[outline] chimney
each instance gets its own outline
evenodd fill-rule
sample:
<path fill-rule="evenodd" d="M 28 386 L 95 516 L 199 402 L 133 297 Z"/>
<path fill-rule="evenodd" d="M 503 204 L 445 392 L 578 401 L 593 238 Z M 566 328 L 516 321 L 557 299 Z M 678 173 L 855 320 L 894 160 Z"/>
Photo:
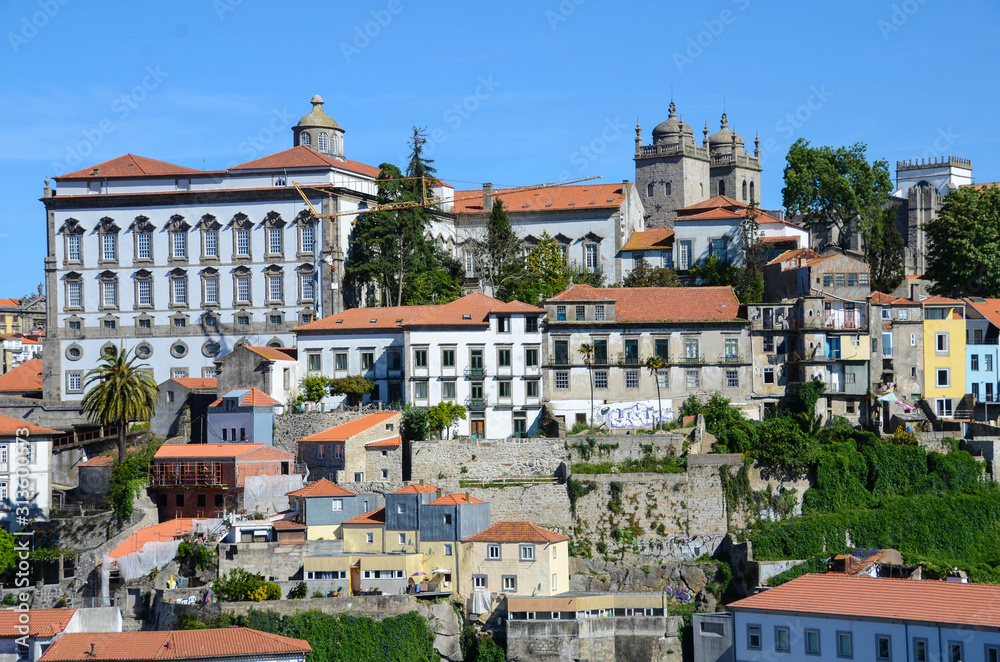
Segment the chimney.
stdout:
<path fill-rule="evenodd" d="M 492 211 L 493 205 L 493 198 L 492 183 L 483 183 L 483 207 L 484 211 Z"/>
<path fill-rule="evenodd" d="M 437 490 L 436 497 L 441 499 L 444 495 L 444 489 L 442 488 L 438 488 Z"/>
<path fill-rule="evenodd" d="M 96 176 L 100 174 L 100 170 L 99 167 L 94 166 L 92 175 Z"/>
<path fill-rule="evenodd" d="M 470 493 L 466 492 L 464 495 L 466 504 L 467 503 L 471 503 L 471 497 Z"/>
<path fill-rule="evenodd" d="M 420 485 L 422 486 L 426 485 L 425 479 L 420 479 Z"/>

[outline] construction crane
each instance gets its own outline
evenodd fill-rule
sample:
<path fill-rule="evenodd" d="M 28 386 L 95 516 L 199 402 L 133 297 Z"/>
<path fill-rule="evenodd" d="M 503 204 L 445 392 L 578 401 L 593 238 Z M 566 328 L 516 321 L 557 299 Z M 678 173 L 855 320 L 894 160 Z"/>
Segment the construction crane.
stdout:
<path fill-rule="evenodd" d="M 292 184 L 306 203 L 312 216 L 318 219 L 323 218 L 335 218 L 344 216 L 383 211 L 390 211 L 432 206 L 443 204 L 469 201 L 482 199 L 480 194 L 463 198 L 457 198 L 427 197 L 427 177 L 419 177 L 422 181 L 422 201 L 409 201 L 376 205 L 370 208 L 347 211 L 324 213 L 317 211 L 306 195 L 303 189 L 324 190 L 314 187 L 302 186 L 293 180 Z M 503 194 L 515 193 L 573 184 L 601 178 L 597 176 L 589 176 L 575 179 L 519 187 L 508 189 L 503 189 Z M 419 179 L 417 178 L 400 178 L 404 179 Z"/>

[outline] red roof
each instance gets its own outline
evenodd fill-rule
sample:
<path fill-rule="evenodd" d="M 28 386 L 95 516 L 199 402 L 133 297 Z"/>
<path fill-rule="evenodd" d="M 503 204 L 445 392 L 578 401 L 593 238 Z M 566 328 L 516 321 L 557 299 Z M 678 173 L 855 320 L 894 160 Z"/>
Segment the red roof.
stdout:
<path fill-rule="evenodd" d="M 258 170 L 304 169 L 313 168 L 336 168 L 375 178 L 382 171 L 378 168 L 350 160 L 331 157 L 321 154 L 306 146 L 298 145 L 289 149 L 228 168 L 231 171 Z"/>
<path fill-rule="evenodd" d="M 242 347 L 251 351 L 264 358 L 274 361 L 297 361 L 297 351 L 293 348 L 257 346 L 243 345 Z"/>
<path fill-rule="evenodd" d="M 821 255 L 815 251 L 807 248 L 800 248 L 798 249 L 789 250 L 782 253 L 767 263 L 770 264 L 776 264 L 786 262 L 793 260 L 805 259 L 810 261 L 816 259 L 821 258 Z"/>
<path fill-rule="evenodd" d="M 107 555 L 115 559 L 131 553 L 141 551 L 148 542 L 164 542 L 181 538 L 191 533 L 194 529 L 195 520 L 188 518 L 170 520 L 141 529 L 129 537 Z"/>
<path fill-rule="evenodd" d="M 963 304 L 964 302 L 960 300 L 939 296 L 931 296 L 920 301 L 921 304 Z"/>
<path fill-rule="evenodd" d="M 773 236 L 771 237 L 762 237 L 758 238 L 758 241 L 764 243 L 770 243 L 777 244 L 790 242 L 797 245 L 800 237 L 794 236 Z"/>
<path fill-rule="evenodd" d="M 15 368 L 0 376 L 0 393 L 22 393 L 38 391 L 42 391 L 43 369 L 43 361 L 38 357 L 25 361 Z"/>
<path fill-rule="evenodd" d="M 6 306 L 11 307 L 18 306 L 22 303 L 20 299 L 12 298 L 0 298 L 0 306 Z"/>
<path fill-rule="evenodd" d="M 115 466 L 116 458 L 110 455 L 99 455 L 79 463 L 77 467 L 100 467 Z"/>
<path fill-rule="evenodd" d="M 380 508 L 373 510 L 356 517 L 344 521 L 343 524 L 385 524 L 385 507 L 380 507 Z"/>
<path fill-rule="evenodd" d="M 356 493 L 350 491 L 324 478 L 318 480 L 297 490 L 287 493 L 287 496 L 308 498 L 311 497 L 329 497 L 356 496 Z"/>
<path fill-rule="evenodd" d="M 68 662 L 114 660 L 179 660 L 221 658 L 240 658 L 279 655 L 301 656 L 313 650 L 307 641 L 239 627 L 220 629 L 184 630 L 176 631 L 138 631 L 99 633 L 79 633 L 65 634 L 48 649 L 41 659 L 47 662 Z"/>
<path fill-rule="evenodd" d="M 623 186 L 620 182 L 613 184 L 593 184 L 554 186 L 524 191 L 516 191 L 500 189 L 493 189 L 494 202 L 497 198 L 502 199 L 504 207 L 509 213 L 536 211 L 577 210 L 583 208 L 618 208 L 624 200 Z M 455 191 L 454 213 L 484 213 L 483 202 L 483 191 L 479 190 Z"/>
<path fill-rule="evenodd" d="M 597 288 L 587 285 L 575 284 L 546 302 L 615 301 L 615 318 L 617 322 L 687 322 L 730 321 L 738 318 L 739 304 L 731 286 L 703 287 L 652 287 L 630 288 Z"/>
<path fill-rule="evenodd" d="M 76 610 L 69 608 L 53 608 L 49 609 L 30 609 L 26 612 L 10 609 L 0 610 L 0 638 L 16 638 L 26 635 L 37 637 L 51 637 L 63 631 Z M 27 620 L 23 624 L 20 620 L 20 614 L 27 614 Z M 27 633 L 16 628 L 27 626 Z"/>
<path fill-rule="evenodd" d="M 207 172 L 131 154 L 124 155 L 74 172 L 55 177 L 56 181 L 67 179 L 89 179 L 98 178 L 103 179 L 205 174 Z M 96 167 L 98 173 L 93 173 Z"/>
<path fill-rule="evenodd" d="M 221 444 L 188 444 L 166 445 L 161 446 L 154 456 L 156 460 L 182 459 L 193 458 L 235 458 L 241 460 L 278 460 L 285 461 L 295 459 L 292 454 L 269 445 L 261 443 L 225 443 Z"/>
<path fill-rule="evenodd" d="M 214 390 L 218 387 L 216 378 L 198 378 L 189 377 L 185 378 L 172 378 L 173 381 L 191 390 L 204 389 L 210 389 Z"/>
<path fill-rule="evenodd" d="M 373 329 L 378 330 L 403 328 L 410 326 L 466 326 L 483 327 L 489 324 L 489 315 L 501 313 L 512 313 L 544 314 L 542 309 L 517 301 L 506 303 L 475 291 L 447 304 L 412 306 L 355 308 L 327 317 L 296 328 L 295 332 L 330 331 Z"/>
<path fill-rule="evenodd" d="M 300 442 L 330 442 L 345 441 L 358 434 L 373 428 L 381 426 L 393 418 L 401 415 L 397 412 L 379 412 L 366 415 L 314 434 L 305 437 L 298 440 Z"/>
<path fill-rule="evenodd" d="M 438 488 L 430 484 L 411 483 L 411 484 L 392 492 L 392 494 L 422 494 L 436 492 Z"/>
<path fill-rule="evenodd" d="M 988 298 L 979 300 L 972 299 L 968 299 L 967 303 L 973 307 L 977 311 L 985 318 L 995 326 L 1000 327 L 1000 299 L 992 299 Z"/>
<path fill-rule="evenodd" d="M 426 505 L 462 505 L 484 503 L 482 500 L 463 493 L 453 493 L 441 497 L 430 502 Z"/>
<path fill-rule="evenodd" d="M 248 389 L 235 389 L 219 398 L 210 404 L 209 407 L 216 407 L 221 405 L 224 399 L 237 391 L 247 390 L 248 391 L 239 402 L 239 406 L 265 407 L 267 406 L 280 405 L 281 403 L 256 387 L 252 387 Z"/>
<path fill-rule="evenodd" d="M 0 414 L 0 437 L 15 436 L 20 432 L 21 436 L 47 436 L 64 433 L 62 431 L 45 428 L 25 421 Z"/>
<path fill-rule="evenodd" d="M 536 543 L 540 544 L 560 542 L 568 539 L 568 537 L 526 521 L 500 521 L 485 529 L 462 540 L 462 542 L 527 543 Z"/>
<path fill-rule="evenodd" d="M 888 294 L 876 291 L 871 293 L 870 298 L 870 302 L 875 305 L 916 305 L 916 303 L 909 299 Z"/>
<path fill-rule="evenodd" d="M 674 230 L 662 227 L 656 228 L 649 228 L 644 231 L 632 233 L 622 251 L 644 250 L 668 248 L 673 245 Z"/>
<path fill-rule="evenodd" d="M 696 210 L 711 209 L 722 207 L 727 207 L 746 208 L 748 205 L 725 195 L 713 196 L 707 200 L 684 207 L 677 210 L 679 212 Z"/>
<path fill-rule="evenodd" d="M 308 528 L 306 525 L 288 520 L 276 520 L 271 523 L 273 528 L 277 530 L 304 530 Z"/>
<path fill-rule="evenodd" d="M 840 573 L 806 574 L 779 586 L 729 604 L 730 609 L 874 618 L 885 620 L 915 621 L 994 628 L 1000 628 L 1000 612 L 995 607 L 1000 601 L 1000 586 L 928 580 L 892 579 L 845 575 Z"/>
<path fill-rule="evenodd" d="M 401 437 L 398 436 L 393 438 L 372 442 L 365 444 L 365 448 L 373 450 L 382 449 L 397 448 L 401 446 Z"/>

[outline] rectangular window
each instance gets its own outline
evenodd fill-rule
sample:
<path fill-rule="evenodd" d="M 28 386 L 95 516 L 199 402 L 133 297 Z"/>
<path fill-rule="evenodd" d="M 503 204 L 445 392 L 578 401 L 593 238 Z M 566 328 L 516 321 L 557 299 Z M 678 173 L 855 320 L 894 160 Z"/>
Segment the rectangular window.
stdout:
<path fill-rule="evenodd" d="M 117 235 L 113 234 L 101 234 L 102 242 L 102 259 L 107 260 L 117 260 Z"/>
<path fill-rule="evenodd" d="M 136 235 L 137 259 L 151 259 L 151 234 L 147 233 L 140 233 Z"/>
<path fill-rule="evenodd" d="M 148 306 L 152 305 L 152 282 L 148 280 L 137 280 L 137 300 L 139 306 Z"/>
<path fill-rule="evenodd" d="M 1000 662 L 1000 647 L 996 646 L 987 646 L 986 649 L 985 662 Z"/>
<path fill-rule="evenodd" d="M 979 355 L 974 354 L 970 356 L 970 369 L 974 371 L 979 371 Z"/>
<path fill-rule="evenodd" d="M 556 574 L 551 574 L 551 588 L 553 592 L 558 592 L 558 580 Z M 555 614 L 555 619 L 558 619 L 558 612 L 554 612 Z"/>
<path fill-rule="evenodd" d="M 498 366 L 503 367 L 511 367 L 511 349 L 507 348 L 501 348 L 497 350 Z"/>
<path fill-rule="evenodd" d="M 366 540 L 367 544 L 373 544 L 374 542 L 374 534 L 370 532 L 366 534 Z"/>
<path fill-rule="evenodd" d="M 442 383 L 442 399 L 454 400 L 456 397 L 456 383 L 453 381 L 446 381 Z"/>
<path fill-rule="evenodd" d="M 346 371 L 348 368 L 348 357 L 347 353 L 340 352 L 334 354 L 335 364 L 334 369 L 338 371 Z"/>
<path fill-rule="evenodd" d="M 173 303 L 180 305 L 187 304 L 187 281 L 183 278 L 175 278 L 170 281 L 173 287 Z"/>
<path fill-rule="evenodd" d="M 281 301 L 283 298 L 283 279 L 281 275 L 268 275 L 268 296 L 270 301 Z"/>
<path fill-rule="evenodd" d="M 557 371 L 555 374 L 555 388 L 559 390 L 565 390 L 569 388 L 569 373 L 566 371 Z"/>
<path fill-rule="evenodd" d="M 426 400 L 428 397 L 428 382 L 424 381 L 415 382 L 415 398 L 419 400 Z"/>
<path fill-rule="evenodd" d="M 315 229 L 313 225 L 302 225 L 300 228 L 300 239 L 301 243 L 300 250 L 304 253 L 310 253 L 314 252 L 315 233 Z"/>
<path fill-rule="evenodd" d="M 594 385 L 595 389 L 608 389 L 608 370 L 598 370 L 594 372 Z"/>
<path fill-rule="evenodd" d="M 102 282 L 102 295 L 103 305 L 107 307 L 113 307 L 117 306 L 117 282 L 112 281 Z"/>
<path fill-rule="evenodd" d="M 539 380 L 529 380 L 525 382 L 526 386 L 526 397 L 531 398 L 538 398 L 540 393 L 539 384 Z"/>
<path fill-rule="evenodd" d="M 538 332 L 539 326 L 539 322 L 538 317 L 529 315 L 525 317 L 525 331 L 528 333 L 534 333 Z"/>
<path fill-rule="evenodd" d="M 592 343 L 593 351 L 592 363 L 595 365 L 607 365 L 608 361 L 608 339 L 594 339 Z"/>
<path fill-rule="evenodd" d="M 585 321 L 586 317 L 586 305 L 576 305 L 575 308 L 575 321 Z"/>
<path fill-rule="evenodd" d="M 116 320 L 104 320 L 103 325 L 106 330 L 112 330 L 116 329 Z"/>
<path fill-rule="evenodd" d="M 820 654 L 820 634 L 819 630 L 811 629 L 806 629 L 804 633 L 805 654 L 819 656 Z"/>
<path fill-rule="evenodd" d="M 497 316 L 497 325 L 498 333 L 511 333 L 511 318 L 508 316 Z"/>
<path fill-rule="evenodd" d="M 693 254 L 691 241 L 681 241 L 679 244 L 679 270 L 684 271 L 689 270 L 692 264 L 692 256 Z"/>
<path fill-rule="evenodd" d="M 520 548 L 520 561 L 534 561 L 535 557 L 534 551 L 534 545 L 522 545 Z"/>
<path fill-rule="evenodd" d="M 950 387 L 950 369 L 936 369 L 936 387 Z"/>
<path fill-rule="evenodd" d="M 473 580 L 474 584 L 474 588 L 481 589 L 485 589 L 488 587 L 487 580 L 487 576 L 483 575 L 474 575 Z"/>
<path fill-rule="evenodd" d="M 500 545 L 490 544 L 492 545 L 488 545 L 487 554 L 487 558 L 490 560 L 501 560 L 501 550 Z"/>
<path fill-rule="evenodd" d="M 247 229 L 235 229 L 236 255 L 242 257 L 248 257 L 250 254 L 250 231 Z"/>
<path fill-rule="evenodd" d="M 664 338 L 658 338 L 654 340 L 654 352 L 656 356 L 665 360 L 669 360 L 669 340 Z"/>
<path fill-rule="evenodd" d="M 914 662 L 928 662 L 928 640 L 921 638 L 916 638 L 914 641 Z"/>
<path fill-rule="evenodd" d="M 884 320 L 892 320 L 892 312 L 891 308 L 883 307 L 881 311 L 881 318 Z"/>
<path fill-rule="evenodd" d="M 557 365 L 569 365 L 569 357 L 568 340 L 554 340 L 554 363 Z"/>
<path fill-rule="evenodd" d="M 717 239 L 712 239 L 710 246 L 710 257 L 716 257 L 721 263 L 726 263 L 728 259 L 727 252 L 727 240 L 723 238 L 719 238 Z"/>
<path fill-rule="evenodd" d="M 993 356 L 988 354 L 984 356 L 984 367 L 985 371 L 989 372 L 993 371 Z"/>
<path fill-rule="evenodd" d="M 598 247 L 594 244 L 587 244 L 585 247 L 585 254 L 586 268 L 592 270 L 596 269 L 598 265 Z"/>
<path fill-rule="evenodd" d="M 837 658 L 853 658 L 853 652 L 852 633 L 848 632 L 836 632 L 837 646 Z"/>
<path fill-rule="evenodd" d="M 455 367 L 455 349 L 442 349 L 442 367 L 453 368 Z"/>
<path fill-rule="evenodd" d="M 406 543 L 406 537 L 405 533 L 399 533 L 398 536 L 398 544 L 403 545 L 407 544 Z"/>
<path fill-rule="evenodd" d="M 187 238 L 186 233 L 182 232 L 171 232 L 172 242 L 172 257 L 177 258 L 187 258 Z"/>
<path fill-rule="evenodd" d="M 444 544 L 444 556 L 453 556 L 453 545 L 451 544 Z"/>
<path fill-rule="evenodd" d="M 528 367 L 537 367 L 539 363 L 539 350 L 536 348 L 525 348 L 525 365 Z"/>
<path fill-rule="evenodd" d="M 138 319 L 138 327 L 144 329 L 151 329 L 151 319 Z M 213 326 L 212 322 L 216 319 L 210 317 L 206 320 L 212 320 L 206 322 L 207 326 Z"/>
<path fill-rule="evenodd" d="M 250 302 L 250 276 L 238 276 L 235 278 L 236 282 L 236 301 L 248 303 Z"/>
<path fill-rule="evenodd" d="M 268 252 L 273 255 L 274 254 L 282 254 L 282 228 L 268 228 L 267 234 L 268 240 Z"/>
<path fill-rule="evenodd" d="M 686 388 L 691 389 L 700 388 L 700 370 L 686 370 Z"/>
<path fill-rule="evenodd" d="M 627 370 L 625 374 L 625 387 L 628 389 L 639 389 L 639 370 Z"/>
<path fill-rule="evenodd" d="M 891 639 L 889 636 L 881 635 L 876 635 L 876 659 L 880 661 L 887 661 L 891 660 Z"/>
<path fill-rule="evenodd" d="M 846 280 L 845 273 L 835 273 L 835 287 L 844 287 L 846 284 Z"/>
<path fill-rule="evenodd" d="M 739 356 L 739 343 L 737 338 L 727 338 L 725 341 L 725 359 L 730 360 L 737 359 Z"/>
<path fill-rule="evenodd" d="M 595 321 L 605 321 L 605 305 L 594 305 L 594 317 Z"/>
<path fill-rule="evenodd" d="M 661 268 L 673 268 L 673 255 L 668 251 L 661 251 Z"/>
<path fill-rule="evenodd" d="M 858 282 L 859 286 L 864 287 L 869 287 L 869 273 L 865 272 L 858 273 Z"/>
<path fill-rule="evenodd" d="M 963 646 L 961 642 L 950 641 L 948 645 L 949 657 L 949 662 L 963 662 L 964 658 L 963 653 Z"/>
<path fill-rule="evenodd" d="M 685 339 L 685 357 L 688 362 L 696 362 L 700 357 L 700 347 L 699 340 L 695 338 Z"/>
<path fill-rule="evenodd" d="M 832 273 L 823 274 L 823 287 L 834 287 L 834 277 Z"/>
<path fill-rule="evenodd" d="M 419 368 L 428 368 L 427 350 L 425 349 L 414 349 L 414 367 Z"/>
<path fill-rule="evenodd" d="M 81 257 L 81 237 L 78 235 L 69 235 L 67 238 L 67 259 L 73 261 L 80 261 Z"/>
<path fill-rule="evenodd" d="M 498 382 L 498 392 L 499 398 L 504 399 L 510 399 L 512 396 L 512 382 L 508 380 Z"/>
<path fill-rule="evenodd" d="M 311 372 L 321 372 L 322 368 L 322 354 L 319 352 L 309 352 L 307 355 L 307 370 Z"/>
<path fill-rule="evenodd" d="M 556 311 L 556 317 L 557 321 L 566 321 L 566 306 L 557 306 Z"/>
<path fill-rule="evenodd" d="M 186 319 L 184 318 L 176 318 L 172 321 L 174 322 L 174 326 L 178 328 L 185 328 L 186 326 Z"/>
<path fill-rule="evenodd" d="M 343 511 L 343 499 L 331 499 L 332 507 L 332 511 Z"/>
<path fill-rule="evenodd" d="M 637 365 L 639 361 L 638 339 L 625 339 L 624 344 L 624 357 L 626 365 Z"/>
<path fill-rule="evenodd" d="M 858 283 L 858 274 L 855 272 L 851 272 L 846 274 L 846 283 L 848 287 L 857 287 Z"/>
<path fill-rule="evenodd" d="M 374 353 L 369 351 L 362 351 L 361 354 L 361 369 L 364 371 L 371 371 L 374 367 Z"/>
<path fill-rule="evenodd" d="M 344 455 L 344 444 L 334 444 L 333 448 L 334 450 L 334 459 L 343 459 Z"/>
<path fill-rule="evenodd" d="M 79 392 L 82 388 L 82 373 L 78 372 L 67 373 L 67 391 L 72 392 Z"/>
<path fill-rule="evenodd" d="M 790 652 L 790 637 L 789 628 L 780 626 L 775 628 L 775 650 L 778 652 Z"/>
<path fill-rule="evenodd" d="M 727 388 L 739 388 L 739 379 L 738 370 L 732 369 L 726 369 L 726 384 Z"/>
<path fill-rule="evenodd" d="M 657 373 L 657 384 L 661 389 L 665 388 L 669 388 L 669 370 L 658 370 Z"/>
<path fill-rule="evenodd" d="M 305 301 L 313 301 L 315 298 L 315 285 L 312 274 L 308 273 L 300 274 L 300 277 L 302 299 Z"/>
<path fill-rule="evenodd" d="M 747 648 L 753 650 L 761 650 L 762 646 L 761 633 L 761 626 L 758 624 L 747 624 Z"/>
<path fill-rule="evenodd" d="M 205 302 L 216 304 L 219 302 L 219 278 L 206 278 L 204 282 L 205 292 Z"/>
<path fill-rule="evenodd" d="M 212 230 L 208 230 L 204 232 L 204 248 L 206 257 L 218 257 L 218 231 Z"/>
<path fill-rule="evenodd" d="M 508 592 L 516 592 L 517 588 L 517 580 L 516 576 L 506 575 L 502 577 L 502 581 L 503 591 Z"/>
<path fill-rule="evenodd" d="M 935 337 L 936 349 L 936 354 L 947 354 L 949 350 L 949 333 L 937 333 Z"/>

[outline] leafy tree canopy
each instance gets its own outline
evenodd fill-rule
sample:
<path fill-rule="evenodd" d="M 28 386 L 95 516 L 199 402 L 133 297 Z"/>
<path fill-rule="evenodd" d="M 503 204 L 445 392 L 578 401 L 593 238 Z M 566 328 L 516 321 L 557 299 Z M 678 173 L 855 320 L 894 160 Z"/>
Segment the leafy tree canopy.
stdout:
<path fill-rule="evenodd" d="M 572 281 L 565 255 L 557 241 L 544 230 L 538 243 L 529 250 L 526 260 L 526 267 L 529 277 L 520 282 L 517 299 L 533 305 L 552 297 L 566 289 Z"/>
<path fill-rule="evenodd" d="M 703 264 L 691 266 L 689 273 L 698 286 L 732 286 L 737 284 L 739 271 L 736 267 L 728 264 L 715 255 L 711 255 Z"/>
<path fill-rule="evenodd" d="M 362 396 L 369 393 L 375 388 L 375 383 L 359 375 L 353 375 L 348 377 L 331 379 L 328 380 L 330 394 L 335 396 L 342 395 L 346 395 L 349 406 L 357 405 L 360 401 Z"/>
<path fill-rule="evenodd" d="M 108 426 L 118 426 L 118 460 L 121 464 L 126 458 L 126 438 L 128 425 L 133 422 L 149 421 L 154 413 L 159 390 L 148 364 L 137 362 L 139 357 L 131 355 L 131 351 L 112 346 L 104 352 L 97 366 L 88 371 L 86 378 L 87 391 L 82 400 L 82 408 L 90 420 Z"/>
<path fill-rule="evenodd" d="M 465 420 L 467 413 L 466 407 L 447 401 L 443 401 L 427 409 L 429 428 L 437 433 L 441 433 L 444 431 L 449 431 L 452 426 L 460 420 Z"/>
<path fill-rule="evenodd" d="M 1000 187 L 991 186 L 981 189 L 966 187 L 950 193 L 945 199 L 937 218 L 926 224 L 925 229 L 928 245 L 926 278 L 934 282 L 931 293 L 956 298 L 973 296 L 991 298 L 1000 297 L 1000 234 Z"/>
<path fill-rule="evenodd" d="M 681 285 L 675 270 L 670 268 L 662 267 L 652 267 L 645 259 L 641 259 L 625 277 L 622 283 L 623 287 L 677 287 Z"/>
<path fill-rule="evenodd" d="M 128 450 L 125 461 L 120 463 L 113 469 L 109 480 L 108 501 L 116 517 L 121 521 L 129 520 L 133 512 L 135 498 L 141 495 L 147 484 L 148 470 L 161 443 L 153 441 L 140 447 L 134 447 Z"/>

